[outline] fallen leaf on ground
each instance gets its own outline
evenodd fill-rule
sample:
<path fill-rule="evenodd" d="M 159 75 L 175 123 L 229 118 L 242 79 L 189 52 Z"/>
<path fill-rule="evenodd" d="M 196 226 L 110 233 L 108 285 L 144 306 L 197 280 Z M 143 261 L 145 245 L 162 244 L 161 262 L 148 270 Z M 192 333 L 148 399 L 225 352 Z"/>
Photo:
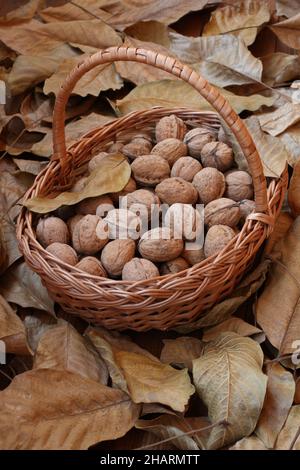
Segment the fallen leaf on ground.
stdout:
<path fill-rule="evenodd" d="M 95 16 L 105 21 L 112 15 L 101 8 L 101 6 L 106 6 L 110 3 L 115 3 L 114 0 L 110 1 L 107 0 L 104 2 L 97 0 L 76 0 L 76 4 L 69 2 L 63 5 L 51 6 L 40 11 L 39 16 L 46 22 L 66 21 L 85 20 L 89 20 Z"/>
<path fill-rule="evenodd" d="M 295 78 L 299 77 L 300 69 L 300 59 L 298 55 L 286 54 L 282 52 L 275 52 L 262 57 L 261 60 L 263 64 L 263 82 L 270 86 L 274 86 L 276 84 L 282 84 L 291 80 Z"/>
<path fill-rule="evenodd" d="M 190 371 L 192 368 L 192 361 L 197 358 L 200 357 L 204 346 L 202 341 L 197 338 L 191 337 L 184 337 L 184 336 L 173 340 L 171 339 L 167 339 L 163 340 L 164 346 L 162 350 L 160 359 L 163 363 L 172 364 L 178 367 L 182 368 L 187 367 Z"/>
<path fill-rule="evenodd" d="M 294 217 L 297 217 L 300 213 L 300 160 L 296 162 L 294 166 L 294 170 L 292 176 L 290 180 L 288 192 L 288 203 Z"/>
<path fill-rule="evenodd" d="M 257 437 L 253 435 L 246 437 L 238 441 L 232 446 L 228 449 L 237 451 L 242 450 L 257 450 L 259 451 L 264 450 L 268 450 L 264 445 L 262 441 Z"/>
<path fill-rule="evenodd" d="M 291 409 L 284 426 L 279 435 L 276 444 L 276 450 L 300 450 L 300 405 L 294 405 Z"/>
<path fill-rule="evenodd" d="M 276 110 L 270 113 L 260 114 L 258 117 L 262 130 L 273 136 L 277 136 L 293 125 L 300 121 L 300 104 L 287 103 Z"/>
<path fill-rule="evenodd" d="M 220 333 L 227 332 L 233 332 L 238 334 L 241 336 L 251 336 L 262 333 L 262 330 L 252 325 L 241 319 L 236 317 L 233 317 L 226 320 L 218 325 L 208 329 L 204 331 L 203 338 L 202 336 L 203 341 L 211 341 L 216 339 Z"/>
<path fill-rule="evenodd" d="M 26 335 L 26 331 L 23 323 L 16 313 L 4 298 L 0 294 L 0 335 L 1 341 L 4 341 L 6 348 L 6 352 L 23 355 L 33 354 L 32 353 L 28 344 Z"/>
<path fill-rule="evenodd" d="M 12 26 L 16 23 L 31 19 L 35 14 L 38 9 L 41 5 L 42 4 L 42 0 L 30 0 L 23 5 L 22 5 L 9 11 L 5 16 L 1 16 L 0 19 L 0 24 L 4 23 L 8 23 Z"/>
<path fill-rule="evenodd" d="M 41 337 L 48 329 L 56 327 L 56 325 L 60 324 L 61 320 L 57 319 L 43 311 L 39 311 L 38 314 L 34 312 L 30 315 L 26 315 L 24 319 L 24 326 L 26 330 L 27 339 L 31 349 L 35 352 L 38 346 Z"/>
<path fill-rule="evenodd" d="M 207 444 L 207 449 L 216 449 L 221 448 L 251 434 L 254 430 L 262 408 L 266 390 L 267 377 L 262 373 L 263 355 L 261 348 L 256 342 L 248 338 L 244 338 L 234 333 L 227 332 L 220 335 L 217 339 L 206 346 L 201 357 L 193 361 L 193 377 L 197 392 L 208 408 L 208 416 L 213 424 L 221 420 L 228 422 L 227 426 L 219 426 L 212 429 Z"/>
<path fill-rule="evenodd" d="M 282 211 L 277 218 L 274 227 L 273 231 L 266 243 L 264 253 L 271 256 L 273 251 L 280 251 L 280 242 L 283 241 L 289 229 L 294 222 L 293 218 L 289 212 L 284 212 Z"/>
<path fill-rule="evenodd" d="M 299 30 L 300 22 L 300 13 L 296 12 L 299 13 L 292 17 L 275 24 L 270 25 L 269 27 L 282 42 L 291 48 L 296 49 L 300 49 L 300 28 Z M 299 12 L 299 7 L 298 10 Z"/>

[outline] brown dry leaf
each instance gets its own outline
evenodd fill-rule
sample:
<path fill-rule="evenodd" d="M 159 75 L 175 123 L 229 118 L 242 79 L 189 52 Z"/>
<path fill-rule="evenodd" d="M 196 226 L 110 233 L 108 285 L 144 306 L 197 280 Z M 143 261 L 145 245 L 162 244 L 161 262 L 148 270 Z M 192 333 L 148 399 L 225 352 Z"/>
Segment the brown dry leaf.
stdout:
<path fill-rule="evenodd" d="M 24 355 L 32 354 L 32 351 L 31 351 L 27 341 L 26 332 L 24 325 L 22 321 L 4 298 L 0 294 L 0 335 L 1 341 L 4 341 L 6 348 L 6 352 L 15 354 Z"/>
<path fill-rule="evenodd" d="M 197 392 L 208 408 L 208 415 L 212 423 L 224 420 L 229 423 L 227 427 L 219 426 L 212 430 L 207 443 L 207 449 L 216 449 L 221 448 L 251 434 L 254 430 L 262 408 L 266 390 L 267 377 L 262 372 L 263 354 L 259 345 L 251 339 L 242 337 L 233 332 L 220 334 L 217 339 L 206 346 L 201 357 L 193 361 L 193 377 Z"/>
<path fill-rule="evenodd" d="M 33 369 L 52 369 L 69 371 L 80 375 L 84 377 L 106 385 L 108 381 L 108 371 L 104 362 L 99 356 L 89 341 L 81 336 L 69 322 L 61 321 L 59 325 L 49 329 L 42 335 L 37 348 L 34 361 Z"/>
<path fill-rule="evenodd" d="M 280 107 L 276 110 L 270 113 L 264 113 L 259 115 L 258 117 L 262 130 L 273 136 L 277 136 L 293 125 L 300 121 L 300 104 L 288 103 Z"/>
<path fill-rule="evenodd" d="M 181 81 L 160 80 L 140 85 L 135 88 L 121 100 L 117 100 L 117 105 L 123 115 L 132 111 L 148 109 L 155 106 L 172 107 L 183 106 L 198 110 L 212 110 L 212 108 L 204 98 L 190 85 Z M 262 105 L 271 106 L 275 98 L 265 97 L 261 95 L 243 96 L 238 96 L 224 89 L 220 92 L 229 102 L 238 114 L 245 109 L 253 111 L 259 109 Z"/>
<path fill-rule="evenodd" d="M 282 134 L 279 137 L 288 151 L 288 161 L 289 165 L 294 166 L 296 162 L 300 159 L 300 127 L 299 123 L 291 127 Z"/>
<path fill-rule="evenodd" d="M 294 217 L 300 215 L 300 160 L 296 162 L 290 182 L 288 192 L 288 203 Z"/>
<path fill-rule="evenodd" d="M 82 77 L 76 85 L 72 93 L 85 97 L 88 95 L 99 96 L 100 92 L 110 89 L 116 90 L 119 89 L 123 86 L 123 82 L 117 72 L 114 64 L 108 64 L 106 65 L 101 65 L 94 68 Z M 81 54 L 63 61 L 51 76 L 47 75 L 43 90 L 46 95 L 53 93 L 57 95 L 60 90 L 62 84 L 73 69 L 85 59 L 89 57 L 87 54 Z"/>
<path fill-rule="evenodd" d="M 46 22 L 67 21 L 89 20 L 96 17 L 105 21 L 112 15 L 101 8 L 102 6 L 106 7 L 107 5 L 115 3 L 115 0 L 103 0 L 105 1 L 97 0 L 77 0 L 73 4 L 69 2 L 63 5 L 48 7 L 39 12 L 39 16 Z"/>
<path fill-rule="evenodd" d="M 278 363 L 272 363 L 268 365 L 266 372 L 268 376 L 267 390 L 264 404 L 255 432 L 267 448 L 273 448 L 278 435 L 284 424 L 292 405 L 295 391 L 295 382 L 292 374 L 286 370 Z"/>
<path fill-rule="evenodd" d="M 23 307 L 31 307 L 46 311 L 54 315 L 54 301 L 50 298 L 46 289 L 43 285 L 39 276 L 28 267 L 24 262 L 20 264 L 11 266 L 9 270 L 2 277 L 0 287 L 0 292 L 7 301 L 15 303 Z"/>
<path fill-rule="evenodd" d="M 296 49 L 300 49 L 300 13 L 296 12 L 298 13 L 294 16 L 278 23 L 270 25 L 269 27 L 282 42 L 291 48 Z M 299 12 L 299 6 L 298 9 Z"/>
<path fill-rule="evenodd" d="M 254 435 L 250 435 L 252 436 L 246 437 L 238 441 L 232 446 L 228 449 L 230 450 L 237 451 L 242 450 L 240 451 L 247 450 L 256 450 L 260 451 L 263 450 L 268 450 L 260 439 Z"/>
<path fill-rule="evenodd" d="M 30 346 L 31 350 L 35 352 L 38 346 L 41 337 L 48 329 L 53 328 L 62 323 L 62 319 L 57 319 L 43 311 L 33 312 L 33 315 L 26 315 L 24 319 L 24 324 L 26 331 L 27 339 Z"/>
<path fill-rule="evenodd" d="M 276 0 L 276 11 L 279 17 L 280 16 L 285 16 L 289 18 L 290 17 L 296 15 L 297 12 L 298 14 L 299 8 L 299 4 L 298 0 Z"/>
<path fill-rule="evenodd" d="M 2 410 L 0 420 L 0 426 L 2 430 L 0 438 L 0 447 L 4 449 L 35 450 L 39 449 L 46 450 L 77 450 L 86 449 L 95 443 L 120 437 L 133 427 L 139 415 L 139 406 L 135 405 L 124 392 L 106 386 L 67 371 L 60 371 L 48 369 L 40 369 L 26 372 L 15 377 L 11 384 L 0 394 Z"/>
<path fill-rule="evenodd" d="M 34 175 L 38 175 L 46 165 L 46 162 L 36 161 L 38 160 L 34 160 L 20 159 L 16 158 L 12 161 L 16 164 L 20 171 Z"/>
<path fill-rule="evenodd" d="M 262 57 L 261 60 L 263 64 L 263 82 L 270 86 L 274 86 L 276 84 L 282 84 L 289 81 L 299 77 L 300 71 L 300 57 L 297 55 L 293 55 L 287 54 L 280 52 L 275 52 Z"/>
<path fill-rule="evenodd" d="M 44 213 L 50 212 L 64 205 L 73 205 L 87 198 L 98 196 L 112 192 L 116 192 L 122 190 L 129 180 L 131 172 L 131 168 L 129 164 L 122 154 L 110 154 L 90 175 L 87 180 L 85 188 L 80 192 L 64 192 L 52 199 L 45 197 L 38 197 L 32 198 L 25 202 L 25 206 L 33 212 Z"/>
<path fill-rule="evenodd" d="M 210 21 L 205 26 L 203 32 L 203 36 L 208 36 L 229 33 L 237 34 L 245 43 L 247 46 L 253 43 L 256 37 L 258 31 L 258 27 L 269 21 L 271 13 L 270 8 L 270 2 L 258 0 L 242 0 L 232 5 L 228 5 L 218 8 L 211 13 Z"/>
<path fill-rule="evenodd" d="M 160 359 L 163 363 L 172 364 L 178 367 L 182 368 L 186 367 L 190 370 L 192 370 L 192 361 L 197 358 L 200 357 L 203 349 L 203 342 L 197 338 L 191 337 L 187 337 L 183 336 L 176 339 L 167 339 L 163 340 L 164 345 L 162 350 Z"/>
<path fill-rule="evenodd" d="M 273 231 L 271 235 L 266 242 L 265 247 L 264 253 L 267 255 L 271 254 L 273 250 L 280 250 L 280 241 L 283 240 L 290 227 L 294 221 L 293 217 L 291 216 L 289 212 L 281 212 L 276 220 L 275 225 Z"/>
<path fill-rule="evenodd" d="M 194 392 L 194 388 L 191 383 L 189 378 L 187 369 L 179 371 L 161 362 L 155 357 L 130 341 L 119 336 L 111 335 L 103 329 L 89 329 L 87 333 L 89 337 L 106 363 L 114 385 L 123 390 L 128 392 L 132 399 L 136 403 L 160 403 L 168 406 L 177 411 L 184 411 L 185 406 L 188 402 L 189 398 Z"/>
<path fill-rule="evenodd" d="M 298 261 L 300 258 L 300 217 L 298 217 L 290 228 L 281 244 L 281 257 L 280 262 L 275 262 L 269 274 L 268 281 L 257 302 L 257 322 L 262 328 L 272 345 L 279 350 L 280 355 L 289 354 L 295 352 L 295 342 L 299 340 L 300 318 L 300 305 L 299 301 L 300 291 L 299 281 L 300 275 L 300 266 Z M 276 315 L 276 321 L 274 321 L 274 315 L 279 311 L 281 315 Z"/>
<path fill-rule="evenodd" d="M 42 4 L 42 0 L 29 0 L 29 1 L 17 8 L 15 8 L 7 13 L 5 16 L 0 17 L 0 24 L 5 23 L 3 24 L 8 23 L 13 27 L 14 23 L 16 23 L 27 20 L 31 19 L 35 14 L 38 9 Z"/>
<path fill-rule="evenodd" d="M 216 339 L 220 333 L 227 332 L 233 332 L 245 337 L 249 336 L 253 336 L 262 333 L 262 330 L 248 323 L 241 319 L 236 317 L 233 317 L 226 320 L 218 325 L 211 328 L 205 331 L 202 337 L 203 341 L 211 341 Z"/>
<path fill-rule="evenodd" d="M 174 328 L 176 331 L 183 334 L 198 330 L 200 328 L 216 325 L 216 324 L 220 323 L 229 317 L 250 297 L 260 288 L 265 281 L 271 262 L 270 260 L 263 260 L 254 271 L 251 272 L 237 287 L 230 296 L 229 296 L 224 300 L 218 303 L 202 317 L 201 317 L 193 323 Z"/>
<path fill-rule="evenodd" d="M 298 377 L 296 381 L 295 386 L 296 387 L 295 390 L 294 403 L 296 404 L 300 404 L 300 377 Z"/>
<path fill-rule="evenodd" d="M 169 48 L 170 46 L 169 32 L 170 30 L 166 25 L 157 21 L 141 21 L 129 27 L 125 30 L 125 33 L 133 38 L 143 41 L 149 42 Z"/>
<path fill-rule="evenodd" d="M 278 437 L 276 444 L 276 450 L 300 450 L 300 405 L 294 405 L 291 409 L 287 419 L 284 426 L 281 431 Z"/>

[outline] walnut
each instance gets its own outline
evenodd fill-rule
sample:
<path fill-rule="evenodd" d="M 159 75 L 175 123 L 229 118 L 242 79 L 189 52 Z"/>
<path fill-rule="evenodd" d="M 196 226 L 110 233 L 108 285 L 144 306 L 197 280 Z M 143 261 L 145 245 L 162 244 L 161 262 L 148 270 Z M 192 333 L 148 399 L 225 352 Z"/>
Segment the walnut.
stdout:
<path fill-rule="evenodd" d="M 65 222 L 57 217 L 51 216 L 46 218 L 39 220 L 37 225 L 36 232 L 37 240 L 45 247 L 55 242 L 64 243 L 68 243 L 70 237 L 68 228 Z"/>
<path fill-rule="evenodd" d="M 117 153 L 121 152 L 122 154 L 122 150 L 124 145 L 122 142 L 118 141 L 117 141 L 113 143 L 107 148 L 108 153 Z"/>
<path fill-rule="evenodd" d="M 202 149 L 201 154 L 201 162 L 204 167 L 213 167 L 217 169 L 222 172 L 224 172 L 228 170 L 232 167 L 234 162 L 233 153 L 232 149 L 226 144 L 222 142 L 210 142 L 205 145 Z"/>
<path fill-rule="evenodd" d="M 222 198 L 214 200 L 208 203 L 204 210 L 205 224 L 209 226 L 218 225 L 226 225 L 232 227 L 236 226 L 239 221 L 241 216 L 240 211 L 238 204 L 234 201 L 230 199 L 226 198 Z"/>
<path fill-rule="evenodd" d="M 181 157 L 187 155 L 187 147 L 181 140 L 174 138 L 170 138 L 163 140 L 156 144 L 150 153 L 159 155 L 163 158 L 168 161 L 170 167 Z"/>
<path fill-rule="evenodd" d="M 170 206 L 165 215 L 164 220 L 164 225 L 168 227 L 180 237 L 186 240 L 192 241 L 199 237 L 203 231 L 204 224 L 201 219 L 200 213 L 189 204 L 175 203 Z"/>
<path fill-rule="evenodd" d="M 108 153 L 106 152 L 100 152 L 100 153 L 96 155 L 89 161 L 88 165 L 88 169 L 90 173 L 96 169 L 99 165 L 103 163 L 103 161 L 108 155 Z"/>
<path fill-rule="evenodd" d="M 134 241 L 129 239 L 118 239 L 110 242 L 106 245 L 102 251 L 101 256 L 101 261 L 104 267 L 110 276 L 114 278 L 121 275 L 125 264 L 131 260 L 134 256 L 136 247 Z"/>
<path fill-rule="evenodd" d="M 139 243 L 138 249 L 142 257 L 154 262 L 160 262 L 169 261 L 178 257 L 181 253 L 183 249 L 183 241 L 180 239 L 174 238 L 174 235 L 170 229 L 166 227 L 161 228 L 157 227 L 143 234 Z"/>
<path fill-rule="evenodd" d="M 169 138 L 175 138 L 181 140 L 183 139 L 187 129 L 185 124 L 183 120 L 176 116 L 177 115 L 172 114 L 172 115 L 161 118 L 156 125 L 155 131 L 156 141 L 159 142 Z"/>
<path fill-rule="evenodd" d="M 132 178 L 130 178 L 128 182 L 124 188 L 123 189 L 123 190 L 113 193 L 110 194 L 111 199 L 112 199 L 114 204 L 118 204 L 119 202 L 119 198 L 120 198 L 127 195 L 127 194 L 131 193 L 136 190 L 136 183 L 134 179 Z"/>
<path fill-rule="evenodd" d="M 122 153 L 127 157 L 131 159 L 134 159 L 142 155 L 146 155 L 150 153 L 152 148 L 152 142 L 147 139 L 143 137 L 136 137 L 129 143 L 123 146 Z"/>
<path fill-rule="evenodd" d="M 85 216 L 81 214 L 76 214 L 67 220 L 67 225 L 71 236 L 71 238 L 76 224 Z"/>
<path fill-rule="evenodd" d="M 225 178 L 223 174 L 215 168 L 207 167 L 198 172 L 194 177 L 193 182 L 194 187 L 197 189 L 201 203 L 206 204 L 210 202 L 223 196 L 225 189 Z"/>
<path fill-rule="evenodd" d="M 77 180 L 75 184 L 74 184 L 70 190 L 72 192 L 78 192 L 78 193 L 82 192 L 87 182 L 88 176 L 82 176 L 81 178 Z"/>
<path fill-rule="evenodd" d="M 85 199 L 80 202 L 77 206 L 77 210 L 76 210 L 78 214 L 86 215 L 91 214 L 95 215 L 99 206 L 105 206 L 107 209 L 107 211 L 112 209 L 114 208 L 112 199 L 107 195 L 101 195 L 103 196 L 99 196 Z M 100 213 L 96 215 L 102 216 L 100 214 Z"/>
<path fill-rule="evenodd" d="M 109 232 L 109 239 L 125 239 L 129 238 L 135 240 L 139 238 L 140 234 L 141 226 L 141 222 L 139 217 L 133 212 L 129 210 L 121 208 L 122 209 L 114 209 L 108 212 L 107 216 L 102 220 L 107 224 Z"/>
<path fill-rule="evenodd" d="M 189 247 L 192 245 L 188 242 L 186 242 L 185 247 L 183 251 L 181 256 L 192 266 L 201 262 L 205 258 L 204 253 L 203 247 L 201 246 L 197 247 L 197 245 Z"/>
<path fill-rule="evenodd" d="M 249 214 L 250 214 L 255 211 L 255 202 L 254 200 L 244 199 L 239 202 L 239 206 L 241 215 L 241 220 L 244 221 L 245 221 Z"/>
<path fill-rule="evenodd" d="M 157 195 L 151 191 L 146 189 L 138 189 L 121 199 L 120 207 L 129 209 L 137 215 L 143 220 L 148 220 L 157 215 L 160 209 L 160 201 Z"/>
<path fill-rule="evenodd" d="M 253 195 L 253 189 L 252 178 L 249 173 L 245 171 L 237 170 L 233 170 L 228 172 L 225 176 L 226 186 L 225 196 L 236 201 L 240 201 L 244 199 L 252 199 Z"/>
<path fill-rule="evenodd" d="M 226 247 L 227 245 L 236 235 L 235 231 L 230 227 L 226 225 L 215 225 L 210 227 L 206 235 L 204 245 L 204 253 L 206 258 L 218 253 Z"/>
<path fill-rule="evenodd" d="M 132 164 L 131 167 L 135 180 L 142 185 L 147 186 L 155 186 L 166 178 L 170 177 L 170 168 L 168 162 L 163 158 L 155 154 L 139 156 Z"/>
<path fill-rule="evenodd" d="M 158 196 L 160 200 L 169 205 L 176 203 L 191 204 L 196 204 L 198 197 L 197 191 L 192 184 L 179 177 L 173 177 L 164 180 L 156 186 L 155 191 Z"/>
<path fill-rule="evenodd" d="M 107 274 L 104 268 L 101 263 L 96 257 L 91 256 L 87 256 L 83 258 L 76 264 L 76 266 L 74 267 L 94 276 L 107 277 Z"/>
<path fill-rule="evenodd" d="M 72 241 L 73 246 L 75 250 L 79 253 L 87 255 L 92 255 L 96 253 L 101 250 L 104 245 L 108 242 L 109 233 L 107 224 L 101 218 L 96 215 L 86 215 L 76 224 L 73 230 Z"/>
<path fill-rule="evenodd" d="M 159 271 L 157 267 L 150 261 L 146 259 L 137 258 L 133 258 L 133 259 L 126 263 L 123 268 L 122 273 L 122 280 L 129 281 L 140 281 L 148 279 L 159 276 Z"/>
<path fill-rule="evenodd" d="M 189 156 L 186 156 L 179 158 L 174 164 L 171 171 L 171 177 L 179 177 L 191 183 L 194 177 L 202 168 L 202 166 L 199 161 Z"/>
<path fill-rule="evenodd" d="M 187 261 L 182 257 L 178 257 L 173 260 L 163 263 L 160 267 L 160 271 L 161 275 L 174 274 L 189 268 L 190 267 Z"/>
<path fill-rule="evenodd" d="M 187 145 L 189 155 L 200 160 L 200 156 L 202 149 L 204 145 L 214 140 L 215 140 L 215 135 L 210 131 L 208 129 L 199 127 L 200 128 L 195 128 L 189 131 L 185 136 L 184 141 Z"/>
<path fill-rule="evenodd" d="M 65 263 L 70 265 L 75 266 L 78 261 L 78 258 L 76 253 L 74 249 L 70 246 L 64 243 L 55 242 L 47 246 L 46 251 L 47 251 Z"/>

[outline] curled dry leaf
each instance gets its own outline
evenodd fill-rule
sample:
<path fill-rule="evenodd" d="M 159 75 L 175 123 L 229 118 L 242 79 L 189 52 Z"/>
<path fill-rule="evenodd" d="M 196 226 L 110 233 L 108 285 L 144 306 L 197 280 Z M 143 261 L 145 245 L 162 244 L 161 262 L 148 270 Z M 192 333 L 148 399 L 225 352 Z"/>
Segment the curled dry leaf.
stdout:
<path fill-rule="evenodd" d="M 64 192 L 52 199 L 45 197 L 38 197 L 32 198 L 25 202 L 25 206 L 33 212 L 46 213 L 55 210 L 63 205 L 73 205 L 87 198 L 99 196 L 111 192 L 121 191 L 127 183 L 130 177 L 131 172 L 131 168 L 129 164 L 122 154 L 112 154 L 107 156 L 95 170 L 91 174 L 87 179 L 85 188 L 80 192 Z"/>
<path fill-rule="evenodd" d="M 300 58 L 298 55 L 286 54 L 282 52 L 275 52 L 262 57 L 261 59 L 263 66 L 263 82 L 270 86 L 274 86 L 276 84 L 282 84 L 290 81 L 294 79 L 299 77 L 300 71 Z"/>
<path fill-rule="evenodd" d="M 161 362 L 155 357 L 132 342 L 119 336 L 111 335 L 103 329 L 94 329 L 90 328 L 87 332 L 87 334 L 106 363 L 114 385 L 128 392 L 132 399 L 136 403 L 160 403 L 168 406 L 177 411 L 184 411 L 185 406 L 188 402 L 189 398 L 194 392 L 194 388 L 191 383 L 186 369 L 179 371 Z"/>
<path fill-rule="evenodd" d="M 13 9 L 8 8 L 10 11 L 3 16 L 0 17 L 0 24 L 5 23 L 12 25 L 16 23 L 31 19 L 35 14 L 41 4 L 41 0 L 30 0 L 24 4 Z"/>
<path fill-rule="evenodd" d="M 191 337 L 185 337 L 183 336 L 176 339 L 167 339 L 163 340 L 164 346 L 162 350 L 160 359 L 163 363 L 172 364 L 178 367 L 182 368 L 187 367 L 190 371 L 192 368 L 192 361 L 197 358 L 200 357 L 203 349 L 203 342 L 197 338 Z"/>
<path fill-rule="evenodd" d="M 213 424 L 223 419 L 229 424 L 225 426 L 218 426 L 212 430 L 207 443 L 207 449 L 216 449 L 221 448 L 251 434 L 254 430 L 262 408 L 266 390 L 267 377 L 262 373 L 263 354 L 258 344 L 249 338 L 244 338 L 234 333 L 222 333 L 215 341 L 208 343 L 201 357 L 193 361 L 193 377 L 197 392 L 208 408 L 208 416 Z"/>
<path fill-rule="evenodd" d="M 276 444 L 276 450 L 300 450 L 300 405 L 294 405 L 291 409 L 286 421 L 278 437 Z"/>
<path fill-rule="evenodd" d="M 108 371 L 104 362 L 100 357 L 89 341 L 81 336 L 69 322 L 61 321 L 59 325 L 47 329 L 40 339 L 36 352 L 33 369 L 45 369 L 66 370 L 103 384 L 106 385 L 108 380 Z"/>
<path fill-rule="evenodd" d="M 56 327 L 61 321 L 60 319 L 56 320 L 53 316 L 49 315 L 45 312 L 40 311 L 38 312 L 32 312 L 32 315 L 26 315 L 24 319 L 24 324 L 29 345 L 30 345 L 31 350 L 35 352 L 38 346 L 41 337 L 48 329 Z"/>
<path fill-rule="evenodd" d="M 204 333 L 202 337 L 203 341 L 211 341 L 216 339 L 220 333 L 229 332 L 233 332 L 245 337 L 249 336 L 253 336 L 262 333 L 262 330 L 248 323 L 241 319 L 236 317 L 233 317 L 226 320 L 218 325 L 208 329 Z"/>
<path fill-rule="evenodd" d="M 0 420 L 0 426 L 2 430 L 0 437 L 0 449 L 41 450 L 59 450 L 86 449 L 95 443 L 120 437 L 133 427 L 139 415 L 139 406 L 135 405 L 124 392 L 114 389 L 67 371 L 60 371 L 48 369 L 36 369 L 16 376 L 10 385 L 0 393 L 2 410 Z"/>
<path fill-rule="evenodd" d="M 273 24 L 269 27 L 282 42 L 288 46 L 293 49 L 300 49 L 300 21 L 299 4 L 298 6 L 298 10 L 296 15 L 292 17 L 275 24 Z"/>
<path fill-rule="evenodd" d="M 274 265 L 270 271 L 268 281 L 265 288 L 258 299 L 257 306 L 257 319 L 258 323 L 262 328 L 272 345 L 279 350 L 280 355 L 291 354 L 295 351 L 295 341 L 299 340 L 300 318 L 300 306 L 299 302 L 300 290 L 299 286 L 300 270 L 300 266 L 298 261 L 300 258 L 300 217 L 298 217 L 290 228 L 281 244 L 281 257 L 279 262 L 275 261 Z M 274 321 L 274 315 L 279 311 L 281 315 L 276 315 L 276 321 Z"/>
<path fill-rule="evenodd" d="M 6 348 L 6 352 L 11 353 L 23 355 L 33 354 L 28 344 L 25 327 L 22 321 L 15 312 L 5 299 L 0 295 L 0 337 L 1 341 L 4 341 Z"/>
<path fill-rule="evenodd" d="M 273 112 L 260 114 L 258 117 L 262 130 L 273 136 L 277 136 L 286 130 L 286 129 L 300 121 L 300 104 L 292 103 L 287 103 L 281 106 Z"/>
<path fill-rule="evenodd" d="M 268 450 L 260 439 L 254 435 L 250 435 L 252 436 L 246 437 L 238 441 L 232 446 L 228 449 L 231 450 L 260 450 L 258 451 L 264 450 Z"/>
<path fill-rule="evenodd" d="M 276 11 L 278 16 L 285 16 L 288 18 L 297 14 L 299 9 L 299 4 L 298 0 L 276 0 Z"/>
<path fill-rule="evenodd" d="M 278 363 L 270 363 L 267 368 L 266 372 L 268 377 L 267 389 L 264 404 L 255 432 L 267 448 L 273 448 L 278 435 L 285 422 L 293 402 L 295 390 L 295 382 L 292 374 L 286 370 Z"/>

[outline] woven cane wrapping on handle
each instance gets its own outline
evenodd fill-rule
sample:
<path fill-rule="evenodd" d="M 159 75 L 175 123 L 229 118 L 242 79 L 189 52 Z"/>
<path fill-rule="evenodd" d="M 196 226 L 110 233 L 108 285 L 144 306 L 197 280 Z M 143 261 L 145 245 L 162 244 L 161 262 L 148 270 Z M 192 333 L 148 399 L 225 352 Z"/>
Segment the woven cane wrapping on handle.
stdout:
<path fill-rule="evenodd" d="M 53 122 L 53 159 L 59 160 L 63 171 L 68 163 L 66 151 L 65 132 L 64 126 L 65 120 L 65 111 L 67 102 L 76 84 L 82 76 L 93 68 L 101 64 L 110 63 L 116 61 L 131 61 L 145 63 L 151 65 L 168 72 L 180 78 L 188 83 L 196 89 L 216 110 L 222 117 L 234 134 L 248 162 L 249 167 L 253 180 L 256 208 L 256 212 L 265 212 L 267 208 L 267 187 L 260 158 L 252 138 L 244 123 L 223 96 L 203 78 L 191 68 L 183 64 L 174 58 L 148 50 L 139 48 L 113 47 L 105 50 L 101 50 L 90 57 L 77 66 L 69 75 L 62 86 L 55 103 Z"/>

